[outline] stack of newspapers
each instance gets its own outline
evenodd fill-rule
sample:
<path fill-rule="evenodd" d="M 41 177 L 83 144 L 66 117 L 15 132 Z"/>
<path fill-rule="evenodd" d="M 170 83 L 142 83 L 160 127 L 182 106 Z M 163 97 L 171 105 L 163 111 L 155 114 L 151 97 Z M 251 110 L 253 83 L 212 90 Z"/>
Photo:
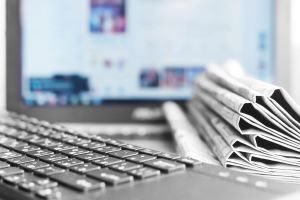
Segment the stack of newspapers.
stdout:
<path fill-rule="evenodd" d="M 195 86 L 193 98 L 188 104 L 188 111 L 197 130 L 219 160 L 223 166 L 279 180 L 300 183 L 300 108 L 284 89 L 267 83 L 246 77 L 234 77 L 217 68 L 208 69 L 197 78 Z"/>

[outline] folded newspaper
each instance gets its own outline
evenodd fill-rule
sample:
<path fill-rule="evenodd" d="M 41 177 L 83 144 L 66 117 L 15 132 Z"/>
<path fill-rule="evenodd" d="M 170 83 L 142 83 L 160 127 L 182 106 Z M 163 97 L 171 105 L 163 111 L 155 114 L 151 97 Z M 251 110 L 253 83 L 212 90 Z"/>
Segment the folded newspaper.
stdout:
<path fill-rule="evenodd" d="M 279 180 L 300 183 L 300 108 L 285 90 L 282 88 L 247 77 L 234 77 L 219 68 L 208 69 L 197 78 L 195 86 L 193 98 L 188 104 L 188 110 L 197 129 L 203 139 L 204 139 L 223 166 Z"/>

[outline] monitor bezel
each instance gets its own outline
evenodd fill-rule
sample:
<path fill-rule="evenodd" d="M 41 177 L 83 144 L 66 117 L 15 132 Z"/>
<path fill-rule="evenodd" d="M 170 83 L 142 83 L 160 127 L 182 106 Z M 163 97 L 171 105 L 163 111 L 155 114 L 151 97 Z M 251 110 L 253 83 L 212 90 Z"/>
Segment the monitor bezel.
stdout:
<path fill-rule="evenodd" d="M 6 73 L 7 76 L 6 85 L 6 104 L 7 110 L 25 114 L 31 116 L 54 122 L 66 122 L 71 123 L 75 122 L 88 123 L 129 123 L 134 121 L 132 118 L 132 112 L 138 107 L 157 108 L 162 104 L 163 100 L 159 101 L 143 101 L 130 103 L 96 106 L 76 106 L 54 107 L 32 107 L 26 106 L 22 103 L 21 90 L 21 41 L 20 5 L 21 0 L 8 0 L 6 3 Z M 284 23 L 277 23 L 285 20 L 287 10 L 280 10 L 278 4 L 282 4 L 282 1 L 276 0 L 274 11 L 275 33 L 274 41 L 275 45 L 275 52 L 273 52 L 275 65 L 279 62 L 282 67 L 282 64 L 287 62 L 285 57 L 280 54 L 283 50 L 278 51 L 277 45 L 287 41 L 278 40 L 284 36 L 289 37 L 288 33 L 285 33 L 286 27 L 282 30 L 279 26 Z M 287 79 L 282 77 L 286 75 L 286 73 L 280 76 L 279 77 L 277 72 L 283 71 L 275 67 L 275 80 L 285 80 Z M 279 11 L 285 14 L 277 15 Z M 184 101 L 177 101 L 180 103 L 184 103 Z"/>

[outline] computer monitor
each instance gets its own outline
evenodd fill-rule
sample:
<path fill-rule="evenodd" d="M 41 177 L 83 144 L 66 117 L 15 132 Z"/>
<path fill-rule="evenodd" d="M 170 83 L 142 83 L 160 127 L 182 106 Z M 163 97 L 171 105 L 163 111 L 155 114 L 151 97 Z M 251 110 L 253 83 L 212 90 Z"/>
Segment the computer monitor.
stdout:
<path fill-rule="evenodd" d="M 7 29 L 8 109 L 25 113 L 52 121 L 85 122 L 130 121 L 131 111 L 138 106 L 156 107 L 166 100 L 186 101 L 190 98 L 194 78 L 202 71 L 207 63 L 233 58 L 241 62 L 249 74 L 263 80 L 272 81 L 275 76 L 275 53 L 276 3 L 272 0 L 120 0 L 84 0 L 80 1 L 66 0 L 8 0 L 7 5 Z"/>

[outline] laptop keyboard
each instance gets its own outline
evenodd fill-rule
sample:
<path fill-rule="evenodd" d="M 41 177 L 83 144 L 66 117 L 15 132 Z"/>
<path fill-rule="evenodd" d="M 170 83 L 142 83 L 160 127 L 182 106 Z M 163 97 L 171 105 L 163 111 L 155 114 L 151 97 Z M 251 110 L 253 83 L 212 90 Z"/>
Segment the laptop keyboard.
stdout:
<path fill-rule="evenodd" d="M 188 167 L 192 167 L 201 163 L 196 160 L 133 145 L 124 143 L 124 142 L 97 135 L 91 136 L 78 133 L 56 125 L 52 125 L 47 122 L 12 113 L 8 113 L 0 116 L 0 177 L 3 183 L 13 185 L 23 192 L 27 192 L 34 193 L 36 196 L 47 199 L 61 199 L 61 193 L 58 186 L 63 185 L 79 192 L 87 192 L 93 190 L 102 190 L 106 187 L 115 187 L 116 185 L 130 183 L 134 181 L 140 181 L 150 177 L 161 176 L 178 171 L 183 171 Z"/>

